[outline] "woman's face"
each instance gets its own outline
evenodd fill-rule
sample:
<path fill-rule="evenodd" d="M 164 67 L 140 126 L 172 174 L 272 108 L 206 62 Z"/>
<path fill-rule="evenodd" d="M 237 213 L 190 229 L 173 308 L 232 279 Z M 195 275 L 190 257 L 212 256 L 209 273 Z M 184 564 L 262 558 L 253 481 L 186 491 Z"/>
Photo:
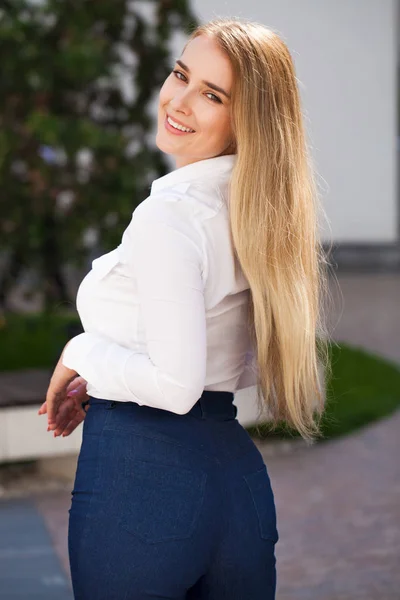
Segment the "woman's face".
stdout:
<path fill-rule="evenodd" d="M 230 101 L 233 79 L 232 68 L 228 59 L 212 38 L 201 35 L 192 40 L 186 47 L 181 57 L 177 60 L 173 71 L 167 78 L 160 91 L 158 113 L 158 129 L 155 143 L 161 151 L 174 156 L 178 168 L 191 163 L 225 154 L 232 153 L 233 136 L 231 128 Z M 184 127 L 185 131 L 176 128 L 176 125 Z"/>

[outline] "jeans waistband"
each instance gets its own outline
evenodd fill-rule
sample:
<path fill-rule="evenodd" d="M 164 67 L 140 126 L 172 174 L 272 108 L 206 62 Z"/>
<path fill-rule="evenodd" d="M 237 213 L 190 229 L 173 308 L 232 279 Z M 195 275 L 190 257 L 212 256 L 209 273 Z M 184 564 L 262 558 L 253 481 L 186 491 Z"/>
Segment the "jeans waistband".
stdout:
<path fill-rule="evenodd" d="M 205 419 L 210 418 L 220 420 L 226 420 L 235 419 L 237 414 L 237 407 L 233 404 L 234 396 L 234 392 L 208 390 L 204 390 L 202 395 L 189 412 L 191 415 L 201 419 Z"/>
<path fill-rule="evenodd" d="M 204 390 L 201 396 L 197 401 L 189 412 L 187 413 L 199 419 L 228 420 L 236 419 L 237 414 L 237 407 L 233 404 L 234 398 L 234 393 L 232 392 L 213 390 Z M 103 405 L 108 409 L 114 409 L 118 407 L 122 408 L 123 406 L 133 408 L 134 403 L 109 400 L 90 397 L 89 401 L 82 403 L 82 407 L 87 404 L 92 404 Z M 151 411 L 160 410 L 144 405 L 140 405 L 140 410 Z M 138 407 L 137 403 L 135 406 Z"/>

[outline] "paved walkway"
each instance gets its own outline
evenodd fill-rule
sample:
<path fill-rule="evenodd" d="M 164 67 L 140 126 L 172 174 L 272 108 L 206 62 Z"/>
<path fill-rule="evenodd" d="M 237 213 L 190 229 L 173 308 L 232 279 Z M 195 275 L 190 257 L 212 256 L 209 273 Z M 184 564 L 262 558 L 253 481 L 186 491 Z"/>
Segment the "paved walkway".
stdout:
<path fill-rule="evenodd" d="M 276 498 L 280 539 L 277 545 L 278 587 L 277 600 L 400 600 L 400 592 L 400 410 L 393 415 L 350 436 L 308 448 L 303 447 L 286 454 L 265 454 Z M 0 589 L 3 589 L 3 575 L 13 593 L 6 599 L 39 598 L 57 600 L 69 600 L 60 566 L 68 573 L 66 538 L 70 492 L 58 492 L 29 498 L 24 504 L 16 503 L 16 512 L 10 511 L 10 502 L 0 505 L 0 539 L 4 540 L 0 554 Z M 339 278 L 344 300 L 343 312 L 335 331 L 336 339 L 358 344 L 400 362 L 400 320 L 399 316 L 400 276 L 372 275 L 359 277 L 347 276 Z M 21 564 L 19 555 L 36 544 L 50 562 L 46 568 L 39 561 Z M 15 587 L 17 569 L 23 573 L 26 564 L 31 595 L 24 595 L 27 587 Z M 52 595 L 34 595 L 33 591 L 42 581 L 53 582 Z M 52 561 L 49 546 L 50 538 L 60 561 Z M 22 518 L 26 536 L 14 537 Z M 334 323 L 340 317 L 333 315 Z"/>
<path fill-rule="evenodd" d="M 45 522 L 31 499 L 2 500 L 0 512 L 0 598 L 7 600 L 73 600 L 68 575 L 62 568 L 58 557 L 54 552 L 54 546 L 47 530 Z"/>
<path fill-rule="evenodd" d="M 296 451 L 295 455 L 277 457 L 272 460 L 266 459 L 275 491 L 279 522 L 280 540 L 277 545 L 277 557 L 279 568 L 279 600 L 400 600 L 400 411 L 395 415 L 348 437 L 322 444 L 317 447 Z"/>

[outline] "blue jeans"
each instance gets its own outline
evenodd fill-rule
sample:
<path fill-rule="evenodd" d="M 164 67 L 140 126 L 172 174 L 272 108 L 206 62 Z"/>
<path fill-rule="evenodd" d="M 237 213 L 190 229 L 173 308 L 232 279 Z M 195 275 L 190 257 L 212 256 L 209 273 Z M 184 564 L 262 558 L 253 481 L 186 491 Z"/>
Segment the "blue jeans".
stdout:
<path fill-rule="evenodd" d="M 274 600 L 276 586 L 275 547 L 278 537 L 274 499 L 267 470 L 261 455 L 249 435 L 236 418 L 237 410 L 230 392 L 205 391 L 189 413 L 182 415 L 129 402 L 117 402 L 92 398 L 84 424 L 82 445 L 79 457 L 69 517 L 69 556 L 75 600 Z"/>

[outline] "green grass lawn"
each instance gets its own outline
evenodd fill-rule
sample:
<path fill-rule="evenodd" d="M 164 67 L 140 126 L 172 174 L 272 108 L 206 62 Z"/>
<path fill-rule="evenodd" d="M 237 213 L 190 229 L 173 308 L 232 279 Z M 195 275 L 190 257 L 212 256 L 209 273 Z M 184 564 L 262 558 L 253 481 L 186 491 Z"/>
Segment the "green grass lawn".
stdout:
<path fill-rule="evenodd" d="M 332 377 L 327 383 L 327 402 L 321 428 L 324 440 L 342 435 L 389 414 L 400 406 L 400 367 L 386 360 L 361 349 L 340 343 L 340 347 L 333 345 L 330 350 L 332 361 Z M 7 315 L 4 326 L 0 329 L 0 370 L 15 370 L 29 368 L 52 368 L 58 360 L 61 352 L 68 340 L 79 332 L 79 321 L 75 314 L 49 316 L 37 315 L 29 316 Z M 246 428 L 252 436 L 261 438 L 274 436 L 285 437 L 293 437 L 297 434 L 280 426 L 272 433 L 261 425 L 257 431 L 255 427 Z"/>
<path fill-rule="evenodd" d="M 321 424 L 322 439 L 328 439 L 345 434 L 378 419 L 388 415 L 400 406 L 400 370 L 399 366 L 360 348 L 341 343 L 338 348 L 335 344 L 330 347 L 330 353 L 332 364 L 332 375 L 326 386 L 326 408 Z M 273 436 L 288 438 L 296 437 L 297 433 L 279 425 L 273 433 L 268 432 L 268 427 L 261 425 L 258 432 L 254 426 L 248 429 L 250 434 L 262 439 Z"/>

